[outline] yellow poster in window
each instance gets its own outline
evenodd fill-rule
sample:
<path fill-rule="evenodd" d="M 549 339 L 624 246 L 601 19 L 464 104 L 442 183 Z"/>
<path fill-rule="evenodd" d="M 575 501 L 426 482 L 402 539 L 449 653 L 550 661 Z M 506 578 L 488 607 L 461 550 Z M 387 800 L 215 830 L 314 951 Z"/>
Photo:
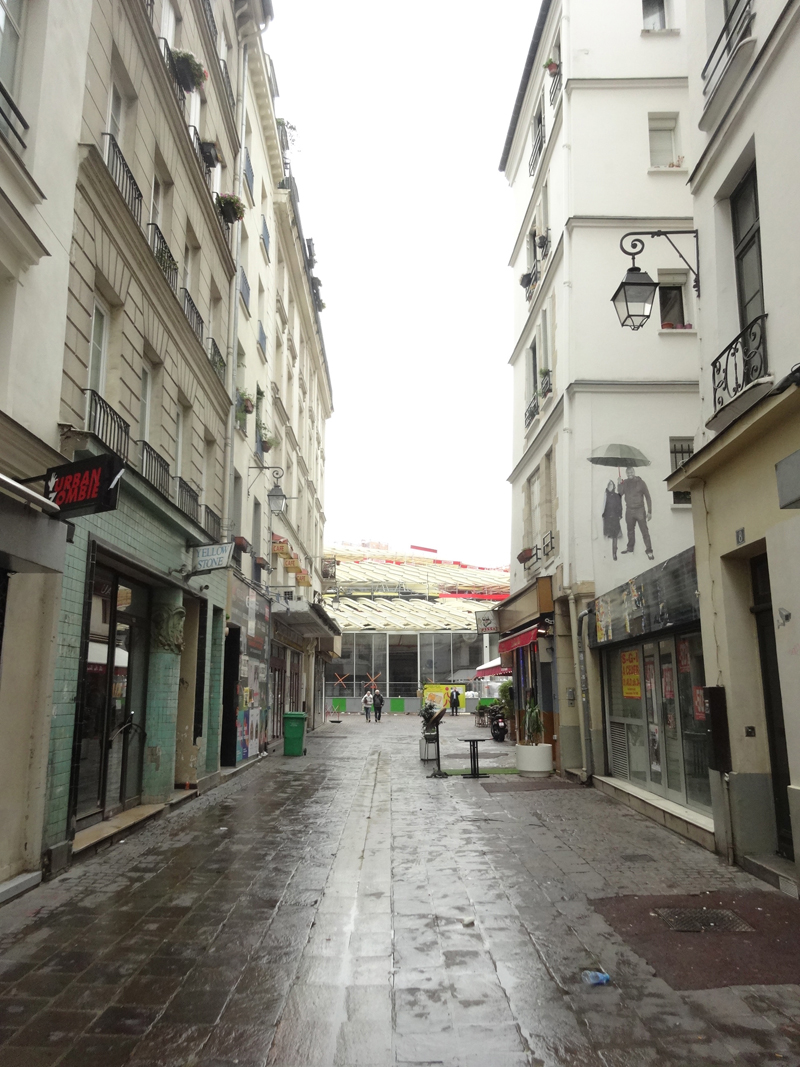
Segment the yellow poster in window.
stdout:
<path fill-rule="evenodd" d="M 620 652 L 622 687 L 622 694 L 624 698 L 633 699 L 642 699 L 639 656 L 638 649 Z"/>

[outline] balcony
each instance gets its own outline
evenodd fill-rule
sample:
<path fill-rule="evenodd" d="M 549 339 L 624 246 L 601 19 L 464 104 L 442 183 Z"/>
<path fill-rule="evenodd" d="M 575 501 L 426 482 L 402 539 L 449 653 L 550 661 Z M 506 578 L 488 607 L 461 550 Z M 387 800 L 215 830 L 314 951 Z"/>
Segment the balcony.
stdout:
<path fill-rule="evenodd" d="M 284 326 L 288 324 L 288 317 L 285 304 L 281 292 L 276 292 L 276 307 L 277 313 Z"/>
<path fill-rule="evenodd" d="M 14 102 L 11 96 L 0 82 L 0 132 L 6 136 L 11 135 L 14 139 L 13 143 L 18 151 L 24 150 L 26 146 L 22 132 L 29 130 L 29 126 Z"/>
<path fill-rule="evenodd" d="M 142 477 L 146 480 L 164 496 L 169 497 L 170 493 L 170 470 L 168 461 L 146 442 L 143 439 L 140 443 L 141 452 L 140 457 L 140 470 Z"/>
<path fill-rule="evenodd" d="M 248 148 L 245 145 L 244 150 L 243 169 L 244 177 L 252 200 L 254 197 L 254 173 Z"/>
<path fill-rule="evenodd" d="M 150 232 L 150 245 L 154 258 L 173 292 L 177 294 L 178 266 L 161 231 L 157 225 L 152 223 L 147 225 Z"/>
<path fill-rule="evenodd" d="M 726 19 L 721 32 L 716 41 L 701 73 L 703 84 L 703 95 L 709 99 L 721 82 L 726 72 L 733 62 L 740 45 L 750 37 L 750 30 L 755 15 L 753 9 L 753 0 L 735 0 Z"/>
<path fill-rule="evenodd" d="M 215 18 L 214 17 L 210 0 L 202 0 L 205 17 L 207 25 L 213 41 L 216 45 L 218 34 Z"/>
<path fill-rule="evenodd" d="M 212 168 L 208 166 L 203 155 L 201 138 L 199 132 L 195 126 L 191 125 L 187 128 L 194 152 L 207 187 L 211 192 L 212 184 Z"/>
<path fill-rule="evenodd" d="M 202 525 L 207 534 L 218 544 L 221 540 L 221 518 L 207 504 L 203 510 L 203 518 Z"/>
<path fill-rule="evenodd" d="M 535 259 L 530 271 L 530 280 L 526 289 L 526 299 L 529 303 L 533 298 L 536 289 L 541 278 L 541 265 L 539 261 Z"/>
<path fill-rule="evenodd" d="M 540 392 L 542 399 L 551 394 L 553 390 L 552 381 L 552 373 L 550 369 L 540 369 Z"/>
<path fill-rule="evenodd" d="M 141 226 L 142 194 L 127 164 L 116 140 L 112 134 L 103 132 L 102 137 L 107 138 L 106 155 L 106 164 L 114 182 L 122 194 L 125 201 L 138 226 Z"/>
<path fill-rule="evenodd" d="M 746 327 L 711 364 L 714 414 L 705 425 L 718 432 L 759 400 L 772 387 L 772 379 L 768 374 L 766 331 L 766 315 L 761 315 L 749 323 Z"/>
<path fill-rule="evenodd" d="M 167 41 L 163 38 L 158 38 L 162 53 L 166 70 L 173 96 L 181 114 L 183 116 L 185 112 L 185 92 L 181 85 L 171 50 Z"/>
<path fill-rule="evenodd" d="M 128 461 L 130 434 L 129 424 L 93 389 L 84 390 L 87 397 L 86 428 L 87 432 L 91 433 L 126 462 Z"/>
<path fill-rule="evenodd" d="M 544 127 L 540 124 L 536 129 L 533 141 L 533 145 L 528 166 L 529 176 L 533 176 L 536 170 L 544 149 Z"/>
<path fill-rule="evenodd" d="M 551 530 L 544 535 L 542 543 L 542 554 L 545 559 L 555 551 L 555 538 Z"/>
<path fill-rule="evenodd" d="M 552 78 L 549 96 L 551 106 L 555 109 L 561 96 L 562 84 L 562 79 L 561 66 L 558 71 Z"/>
<path fill-rule="evenodd" d="M 245 272 L 243 267 L 240 267 L 240 294 L 246 309 L 249 314 L 250 294 L 250 286 Z"/>
<path fill-rule="evenodd" d="M 265 359 L 266 359 L 267 350 L 266 343 L 266 333 L 262 323 L 259 319 L 258 324 L 258 332 L 257 343 Z"/>
<path fill-rule="evenodd" d="M 213 338 L 209 339 L 208 355 L 210 362 L 222 384 L 225 385 L 226 362 Z"/>
<path fill-rule="evenodd" d="M 176 503 L 180 510 L 195 522 L 199 521 L 199 497 L 197 492 L 186 482 L 179 476 L 176 480 Z"/>
<path fill-rule="evenodd" d="M 265 217 L 262 214 L 261 221 L 261 232 L 260 237 L 264 251 L 269 262 L 270 236 Z"/>
<path fill-rule="evenodd" d="M 226 61 L 220 58 L 219 62 L 228 101 L 231 111 L 235 113 L 236 103 L 236 99 L 233 90 Z"/>
<path fill-rule="evenodd" d="M 529 403 L 525 411 L 524 421 L 526 430 L 530 426 L 539 413 L 539 399 L 538 394 L 535 394 Z"/>
<path fill-rule="evenodd" d="M 185 315 L 191 327 L 201 344 L 203 343 L 204 322 L 187 289 L 183 287 L 181 290 L 183 307 Z"/>

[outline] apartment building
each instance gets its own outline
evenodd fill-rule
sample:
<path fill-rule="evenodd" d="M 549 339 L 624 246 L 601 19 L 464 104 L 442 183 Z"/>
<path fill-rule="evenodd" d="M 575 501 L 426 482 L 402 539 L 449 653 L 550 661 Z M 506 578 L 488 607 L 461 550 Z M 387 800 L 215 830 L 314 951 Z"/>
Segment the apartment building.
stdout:
<path fill-rule="evenodd" d="M 707 750 L 687 747 L 677 706 L 646 704 L 651 678 L 676 670 L 677 640 L 690 639 L 699 647 L 699 621 L 671 603 L 684 572 L 693 568 L 691 507 L 687 494 L 667 490 L 665 478 L 693 451 L 699 420 L 696 295 L 692 270 L 693 235 L 657 238 L 657 231 L 693 231 L 692 202 L 686 183 L 692 159 L 685 4 L 680 0 L 665 5 L 643 0 L 618 0 L 610 11 L 585 0 L 543 0 L 499 164 L 510 185 L 516 214 L 509 261 L 514 274 L 516 341 L 510 360 L 514 377 L 511 596 L 498 610 L 503 661 L 514 668 L 517 706 L 521 712 L 532 698 L 540 705 L 559 770 L 612 779 L 625 791 L 641 792 L 657 806 L 675 802 L 703 822 L 711 816 L 709 797 L 688 787 L 698 761 L 707 763 Z M 619 248 L 643 234 L 636 262 L 661 283 L 652 322 L 643 330 L 623 330 L 611 298 L 628 261 Z M 607 653 L 588 654 L 601 628 L 592 611 L 602 595 L 610 609 L 621 598 L 620 616 L 601 633 Z M 617 670 L 621 655 L 637 667 L 637 684 L 616 698 Z M 662 597 L 663 611 L 645 619 L 642 609 L 644 587 Z"/>
<path fill-rule="evenodd" d="M 710 777 L 718 851 L 797 896 L 800 845 L 800 718 L 797 657 L 800 598 L 796 564 L 800 530 L 794 511 L 800 506 L 800 437 L 797 415 L 800 400 L 794 343 L 798 326 L 793 249 L 800 219 L 787 192 L 795 180 L 800 138 L 793 124 L 776 120 L 797 97 L 800 72 L 800 4 L 783 0 L 717 0 L 687 9 L 690 98 L 690 183 L 699 238 L 702 305 L 700 356 L 704 443 L 669 481 L 670 490 L 691 493 L 695 531 L 702 643 L 709 685 L 698 711 L 711 725 L 715 754 Z"/>

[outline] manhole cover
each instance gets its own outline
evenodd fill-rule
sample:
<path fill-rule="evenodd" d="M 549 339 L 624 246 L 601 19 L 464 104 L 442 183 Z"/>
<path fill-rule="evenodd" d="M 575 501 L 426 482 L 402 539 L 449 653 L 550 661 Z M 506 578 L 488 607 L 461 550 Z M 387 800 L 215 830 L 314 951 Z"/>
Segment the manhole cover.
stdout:
<path fill-rule="evenodd" d="M 682 932 L 754 932 L 754 928 L 732 911 L 727 909 L 693 908 L 656 908 L 655 913 L 662 918 L 669 928 L 675 931 Z"/>

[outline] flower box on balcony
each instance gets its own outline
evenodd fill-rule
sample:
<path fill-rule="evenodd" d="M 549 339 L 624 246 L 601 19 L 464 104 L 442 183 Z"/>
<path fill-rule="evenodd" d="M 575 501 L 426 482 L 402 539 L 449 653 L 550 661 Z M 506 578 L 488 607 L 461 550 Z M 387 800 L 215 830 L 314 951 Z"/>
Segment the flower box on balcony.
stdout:
<path fill-rule="evenodd" d="M 237 549 L 244 551 L 248 551 L 251 547 L 250 544 L 244 536 L 240 535 L 234 537 L 234 544 Z"/>
<path fill-rule="evenodd" d="M 187 51 L 173 50 L 172 56 L 178 80 L 185 93 L 190 93 L 202 87 L 209 76 L 203 66 L 192 53 Z"/>
<path fill-rule="evenodd" d="M 234 194 L 222 194 L 217 196 L 216 201 L 216 205 L 221 218 L 226 222 L 230 224 L 242 220 L 244 216 L 246 208 L 245 204 L 239 197 Z"/>
<path fill-rule="evenodd" d="M 216 167 L 220 162 L 216 143 L 212 141 L 202 141 L 200 144 L 201 155 L 206 165 L 212 168 Z"/>
<path fill-rule="evenodd" d="M 519 563 L 524 563 L 529 561 L 533 556 L 534 548 L 525 548 L 517 555 L 517 559 Z"/>
<path fill-rule="evenodd" d="M 256 556 L 254 559 L 255 564 L 260 567 L 267 567 L 267 561 L 264 557 L 260 556 Z"/>

